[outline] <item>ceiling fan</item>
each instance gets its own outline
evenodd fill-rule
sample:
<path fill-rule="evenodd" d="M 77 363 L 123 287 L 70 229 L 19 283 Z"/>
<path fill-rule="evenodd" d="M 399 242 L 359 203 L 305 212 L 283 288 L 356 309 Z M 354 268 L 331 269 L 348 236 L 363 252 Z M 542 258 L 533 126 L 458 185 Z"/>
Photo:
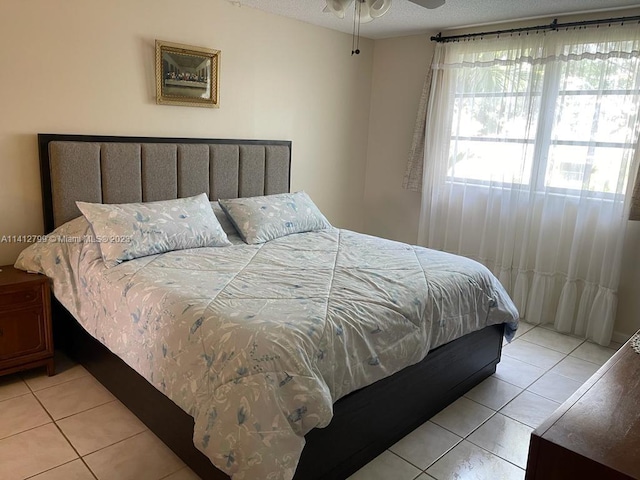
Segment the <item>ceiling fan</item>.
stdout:
<path fill-rule="evenodd" d="M 352 55 L 360 53 L 359 46 L 360 28 L 360 24 L 364 23 L 368 23 L 382 16 L 387 13 L 391 6 L 392 0 L 355 0 L 354 15 L 354 23 L 352 41 Z M 322 12 L 328 13 L 332 13 L 339 18 L 344 18 L 346 11 L 354 0 L 326 0 L 326 5 Z M 445 4 L 446 0 L 409 0 L 410 2 L 429 9 L 435 9 Z"/>
<path fill-rule="evenodd" d="M 446 0 L 408 0 L 411 2 L 421 6 L 425 8 L 432 9 L 434 9 L 444 5 Z"/>
<path fill-rule="evenodd" d="M 367 23 L 372 21 L 376 18 L 383 16 L 391 7 L 392 0 L 356 0 L 356 12 L 360 9 L 360 14 L 359 23 Z M 326 13 L 332 13 L 340 18 L 344 18 L 346 10 L 354 0 L 326 0 L 326 6 L 323 11 Z M 434 9 L 444 5 L 446 0 L 409 0 L 410 2 L 429 9 Z"/>

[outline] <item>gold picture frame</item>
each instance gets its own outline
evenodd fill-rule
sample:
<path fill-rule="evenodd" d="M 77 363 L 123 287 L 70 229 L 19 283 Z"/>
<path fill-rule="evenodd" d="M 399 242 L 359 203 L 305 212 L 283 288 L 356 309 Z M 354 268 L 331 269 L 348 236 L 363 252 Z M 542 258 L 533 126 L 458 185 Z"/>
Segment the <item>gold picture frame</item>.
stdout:
<path fill-rule="evenodd" d="M 156 104 L 219 108 L 220 51 L 201 47 L 197 47 L 156 40 Z"/>

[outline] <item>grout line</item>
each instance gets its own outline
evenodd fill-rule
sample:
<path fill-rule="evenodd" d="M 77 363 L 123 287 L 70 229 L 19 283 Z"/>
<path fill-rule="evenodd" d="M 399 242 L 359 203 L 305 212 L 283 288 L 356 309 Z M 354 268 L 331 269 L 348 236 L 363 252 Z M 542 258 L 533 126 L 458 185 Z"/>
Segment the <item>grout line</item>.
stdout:
<path fill-rule="evenodd" d="M 81 379 L 86 377 L 90 375 L 88 371 L 82 367 L 86 373 L 83 375 L 66 380 L 64 380 L 59 383 L 55 383 L 55 384 L 40 388 L 34 390 L 23 377 L 23 380 L 32 393 L 39 392 L 51 388 L 57 387 L 73 381 Z M 55 374 L 57 375 L 64 372 L 59 372 Z M 38 378 L 37 376 L 33 378 Z M 64 370 L 67 371 L 69 370 Z M 51 377 L 46 377 L 49 378 Z"/>
<path fill-rule="evenodd" d="M 511 461 L 506 459 L 495 453 L 488 450 L 487 449 L 475 444 L 466 438 L 465 439 L 465 440 L 484 451 L 493 456 L 495 456 L 504 461 L 516 467 L 524 472 L 526 470 L 523 468 L 516 464 Z"/>
<path fill-rule="evenodd" d="M 423 469 L 417 465 L 414 464 L 409 460 L 401 456 L 402 455 L 391 450 L 391 446 L 387 449 L 392 453 L 408 463 L 409 463 L 423 472 L 428 468 L 429 468 L 461 442 L 465 439 L 457 434 L 433 422 L 429 419 L 423 423 L 423 425 L 429 422 L 442 429 L 454 435 L 459 439 L 450 447 L 446 451 L 441 454 L 432 462 L 425 468 Z M 404 438 L 414 432 L 410 432 L 412 433 L 407 434 Z M 421 427 L 417 427 L 414 431 L 419 428 Z"/>
<path fill-rule="evenodd" d="M 521 425 L 534 430 L 538 427 L 533 427 L 517 419 L 511 417 L 499 411 L 496 413 L 501 415 Z"/>
<path fill-rule="evenodd" d="M 71 417 L 78 414 L 87 412 L 88 411 L 98 407 L 103 406 L 114 401 L 113 399 L 100 403 L 92 406 L 88 408 L 83 409 L 56 419 L 54 419 L 54 423 Z"/>
<path fill-rule="evenodd" d="M 528 392 L 542 397 L 557 403 L 561 404 L 565 402 L 567 400 L 585 383 L 565 377 L 561 376 L 566 379 L 569 380 L 574 381 L 579 384 L 577 388 L 571 392 L 571 393 L 565 400 L 559 401 L 557 399 L 551 398 L 542 393 L 540 393 L 527 389 Z M 546 393 L 548 389 L 543 389 Z M 552 373 L 554 372 L 549 372 Z"/>
<path fill-rule="evenodd" d="M 491 409 L 493 410 L 493 414 L 488 418 L 485 420 L 470 432 L 462 439 L 466 439 L 472 434 L 480 428 L 485 424 L 498 413 L 498 411 Z M 488 408 L 490 407 L 485 407 Z"/>
<path fill-rule="evenodd" d="M 18 432 L 15 433 L 2 438 L 0 438 L 0 442 L 11 438 L 31 431 L 51 424 L 55 422 L 51 421 L 46 423 L 32 427 L 29 428 L 22 431 Z"/>
<path fill-rule="evenodd" d="M 51 420 L 51 421 L 55 423 L 55 420 L 51 414 L 47 409 L 42 402 L 35 394 L 36 393 L 31 393 L 36 400 L 40 406 L 45 412 L 49 417 Z"/>
<path fill-rule="evenodd" d="M 93 477 L 97 480 L 97 478 L 89 467 L 86 463 L 82 458 L 76 448 L 59 426 L 37 396 L 33 392 L 32 394 L 36 399 L 41 406 L 49 416 L 52 420 L 52 421 L 55 426 L 67 443 L 73 450 L 77 456 L 77 458 L 82 462 Z M 77 459 L 71 460 L 73 461 Z"/>
<path fill-rule="evenodd" d="M 68 415 L 66 415 L 57 419 L 54 419 L 55 423 L 69 418 L 76 415 L 87 412 L 106 405 L 110 403 L 113 403 L 117 401 L 115 398 L 99 404 L 97 404 L 91 407 L 81 410 L 78 411 Z"/>
<path fill-rule="evenodd" d="M 543 370 L 543 373 L 536 379 L 525 387 L 523 387 L 514 384 L 505 379 L 496 377 L 496 379 L 517 387 L 527 389 L 556 367 L 560 363 L 565 360 L 569 357 L 583 361 L 584 361 L 600 368 L 603 364 L 602 365 L 582 359 L 578 357 L 573 356 L 569 354 L 565 354 L 565 357 L 547 369 L 538 365 L 535 365 L 519 358 L 514 357 L 504 354 L 509 358 L 526 364 L 537 368 Z M 557 372 L 551 372 L 564 377 L 578 382 L 585 383 L 588 379 L 583 381 L 567 376 Z M 494 373 L 492 376 L 496 374 Z"/>
<path fill-rule="evenodd" d="M 81 458 L 83 458 L 93 454 L 117 444 L 129 439 L 130 439 L 138 435 L 149 431 L 149 429 L 145 426 L 144 430 L 137 432 L 108 445 L 106 445 L 93 451 L 87 453 L 82 456 Z"/>
<path fill-rule="evenodd" d="M 399 454 L 389 449 L 391 448 L 388 448 L 384 451 L 387 451 L 393 455 L 401 459 L 401 460 L 419 470 L 418 476 L 422 475 L 423 470 L 419 467 L 403 457 Z"/>
<path fill-rule="evenodd" d="M 559 360 L 551 365 L 551 366 L 546 368 L 521 359 L 516 357 L 511 356 L 506 353 L 504 353 L 504 355 L 527 364 L 538 368 L 544 370 L 544 373 L 546 373 L 553 368 L 559 363 L 565 359 L 570 354 L 563 354 L 554 350 L 552 350 L 553 352 L 561 354 L 565 356 L 560 360 Z M 538 345 L 527 342 L 533 345 L 535 345 L 542 348 L 546 348 L 547 347 L 542 347 Z"/>
<path fill-rule="evenodd" d="M 29 476 L 24 479 L 26 480 L 31 479 L 39 475 L 49 472 L 58 468 L 69 464 L 79 459 L 77 458 L 76 458 L 69 461 L 48 469 L 42 471 L 35 474 Z"/>
<path fill-rule="evenodd" d="M 556 353 L 559 353 L 563 355 L 569 355 L 577 349 L 587 341 L 585 340 L 581 341 L 577 346 L 571 349 L 568 353 L 563 351 L 558 350 L 547 345 L 543 345 L 526 339 L 522 337 L 517 337 L 519 338 L 512 340 L 511 344 L 515 343 L 516 340 L 520 341 L 541 347 Z"/>
<path fill-rule="evenodd" d="M 556 404 L 558 405 L 558 407 L 563 404 L 553 400 L 549 399 L 538 394 L 527 390 L 525 390 L 522 392 L 517 396 L 508 403 L 510 403 L 517 399 L 517 398 L 525 393 L 525 392 L 539 397 Z M 502 408 L 501 411 L 500 411 L 496 413 L 500 413 L 505 416 L 524 425 L 534 429 L 538 427 L 533 427 L 508 415 L 508 414 L 502 412 Z"/>
<path fill-rule="evenodd" d="M 493 413 L 484 421 L 465 436 L 461 437 L 461 435 L 435 422 L 431 419 L 427 420 L 455 435 L 464 439 L 476 430 L 494 416 L 498 411 L 486 406 L 479 403 L 469 398 L 466 397 L 464 398 L 468 400 L 492 411 Z M 449 407 L 445 407 L 445 410 L 447 408 Z"/>
<path fill-rule="evenodd" d="M 29 395 L 34 396 L 33 393 L 29 392 L 25 393 L 22 393 L 15 396 L 0 400 L 0 406 L 5 402 L 11 401 L 16 399 L 17 398 L 27 396 Z"/>
<path fill-rule="evenodd" d="M 54 422 L 55 425 L 57 429 L 74 451 L 80 460 L 85 466 L 91 474 L 93 477 L 97 479 L 97 477 L 86 462 L 85 462 L 84 458 L 80 455 L 76 448 L 70 440 L 66 435 L 58 424 Z"/>
<path fill-rule="evenodd" d="M 184 470 L 190 468 L 185 464 L 186 465 L 177 470 L 169 474 L 158 479 L 159 480 L 164 480 L 168 478 L 176 473 L 181 472 L 179 471 Z M 200 478 L 199 476 L 196 478 Z"/>
<path fill-rule="evenodd" d="M 93 452 L 87 454 L 82 457 L 83 458 L 91 455 L 101 451 L 108 448 L 112 447 L 137 436 L 138 436 L 151 431 L 149 429 L 145 427 L 145 430 L 142 431 L 130 436 L 129 437 L 118 440 L 118 441 L 104 447 Z"/>

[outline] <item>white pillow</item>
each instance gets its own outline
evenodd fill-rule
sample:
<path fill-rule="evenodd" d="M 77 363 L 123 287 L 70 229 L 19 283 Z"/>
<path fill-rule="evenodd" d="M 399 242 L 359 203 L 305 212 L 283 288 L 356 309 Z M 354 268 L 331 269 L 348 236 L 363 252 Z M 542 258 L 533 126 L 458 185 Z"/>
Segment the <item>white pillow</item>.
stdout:
<path fill-rule="evenodd" d="M 172 200 L 142 203 L 118 204 L 99 204 L 75 202 L 91 226 L 99 244 L 104 263 L 108 267 L 112 267 L 124 261 L 174 250 L 202 247 L 226 246 L 230 244 L 210 205 L 207 195 L 203 193 L 197 196 Z"/>
<path fill-rule="evenodd" d="M 330 224 L 310 198 L 305 192 L 301 192 L 235 199 L 219 200 L 220 205 L 232 222 L 246 243 L 253 244 L 263 243 L 270 240 L 291 234 L 331 228 Z"/>

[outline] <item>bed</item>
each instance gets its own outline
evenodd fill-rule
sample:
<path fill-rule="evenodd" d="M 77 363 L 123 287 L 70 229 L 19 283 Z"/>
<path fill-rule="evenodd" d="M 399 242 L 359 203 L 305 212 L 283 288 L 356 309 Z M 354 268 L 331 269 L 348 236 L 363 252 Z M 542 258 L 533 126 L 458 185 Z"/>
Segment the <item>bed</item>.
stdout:
<path fill-rule="evenodd" d="M 210 199 L 260 196 L 288 192 L 290 188 L 291 143 L 286 141 L 265 141 L 87 136 L 40 134 L 39 138 L 45 229 L 48 233 L 79 215 L 75 202 L 123 203 L 181 198 L 206 192 Z M 329 412 L 307 412 L 307 406 L 294 410 L 299 418 L 309 413 L 325 428 L 302 429 L 306 443 L 295 469 L 295 479 L 341 479 L 345 478 L 495 371 L 500 355 L 505 327 L 510 335 L 517 326 L 517 313 L 506 295 L 481 299 L 485 306 L 473 313 L 476 323 L 471 332 L 451 341 L 451 332 L 445 334 L 445 321 L 425 327 L 432 348 L 423 360 L 417 345 L 403 351 L 410 365 L 390 375 L 376 373 L 371 384 L 339 388 L 340 381 L 331 383 L 331 390 L 340 400 L 323 408 Z M 180 407 L 161 392 L 161 387 L 143 366 L 133 370 L 136 360 L 120 352 L 125 361 L 104 345 L 109 336 L 81 325 L 60 302 L 54 300 L 54 332 L 56 344 L 81 363 L 134 413 L 203 479 L 228 479 L 228 475 L 213 466 L 209 458 L 202 453 L 202 427 L 194 420 L 185 404 Z M 337 265 L 338 252 L 344 257 L 367 248 L 396 250 L 405 257 L 431 255 L 425 262 L 446 264 L 447 258 L 408 246 L 335 229 L 308 237 L 321 244 L 312 255 L 329 255 L 335 249 L 334 259 Z M 291 238 L 284 237 L 247 254 L 248 245 L 236 244 L 239 255 L 273 257 L 273 251 L 290 247 Z M 375 356 L 368 359 L 367 365 L 374 369 L 387 364 Z M 298 284 L 301 289 L 323 286 L 324 279 Z M 281 387 L 288 382 L 290 375 L 286 373 L 275 380 Z M 238 410 L 238 423 L 244 423 L 248 408 Z M 289 473 L 282 476 L 273 470 L 273 478 L 286 478 Z M 461 263 L 476 269 L 467 260 L 460 259 Z M 425 309 L 416 302 L 414 310 Z M 232 478 L 244 478 L 241 471 Z M 152 279 L 157 270 L 147 275 Z"/>

